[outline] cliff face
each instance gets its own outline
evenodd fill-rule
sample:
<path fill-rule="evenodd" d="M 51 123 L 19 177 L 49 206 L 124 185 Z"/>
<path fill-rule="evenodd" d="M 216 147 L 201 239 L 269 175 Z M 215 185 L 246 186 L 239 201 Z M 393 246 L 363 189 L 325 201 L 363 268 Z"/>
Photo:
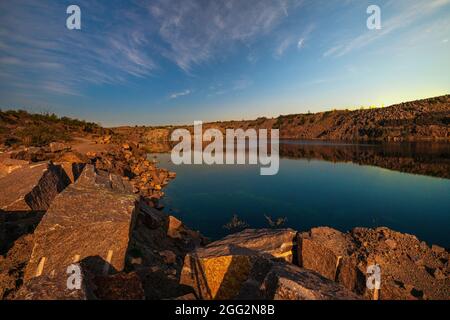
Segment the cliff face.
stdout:
<path fill-rule="evenodd" d="M 272 128 L 280 130 L 280 139 L 298 139 L 309 140 L 313 139 L 328 140 L 351 141 L 450 141 L 450 95 L 409 102 L 378 109 L 347 111 L 349 110 L 323 112 L 314 114 L 298 114 L 282 116 L 275 118 L 260 118 L 249 121 L 232 121 L 208 123 L 203 124 L 203 129 L 216 128 L 223 132 L 227 129 L 239 128 L 246 129 L 268 129 Z M 154 128 L 148 127 L 115 129 L 115 131 L 125 136 L 131 136 L 139 132 L 139 138 L 142 143 L 152 144 L 158 141 L 168 141 L 173 130 L 177 128 L 186 128 L 192 131 L 192 125 L 175 127 L 171 126 Z"/>

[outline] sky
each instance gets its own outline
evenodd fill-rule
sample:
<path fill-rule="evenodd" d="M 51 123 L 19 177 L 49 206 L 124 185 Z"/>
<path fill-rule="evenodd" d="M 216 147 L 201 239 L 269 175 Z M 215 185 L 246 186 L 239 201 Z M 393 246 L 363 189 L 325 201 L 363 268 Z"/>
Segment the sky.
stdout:
<path fill-rule="evenodd" d="M 105 126 L 132 125 L 189 124 L 196 120 L 208 121 L 252 119 L 262 116 L 273 117 L 283 114 L 301 113 L 375 105 L 380 106 L 450 93 L 450 0 L 133 0 L 18 0 L 12 1 L 0 0 L 0 109 L 24 109 L 34 112 L 50 112 L 97 122 Z M 81 11 L 81 30 L 69 30 L 66 26 L 67 6 L 77 4 Z M 378 5 L 381 10 L 381 30 L 371 30 L 366 26 L 368 5 Z"/>

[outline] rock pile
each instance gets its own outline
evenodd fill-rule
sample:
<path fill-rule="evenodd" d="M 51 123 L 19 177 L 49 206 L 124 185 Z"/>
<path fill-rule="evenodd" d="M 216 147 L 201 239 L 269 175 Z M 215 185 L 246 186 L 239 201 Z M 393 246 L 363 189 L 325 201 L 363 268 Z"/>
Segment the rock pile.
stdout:
<path fill-rule="evenodd" d="M 153 163 L 148 160 L 145 150 L 140 149 L 138 144 L 130 143 L 126 143 L 119 148 L 103 153 L 90 155 L 91 163 L 95 164 L 97 168 L 128 178 L 135 191 L 144 197 L 152 200 L 149 204 L 153 206 L 158 206 L 158 201 L 164 194 L 162 188 L 168 184 L 171 179 L 175 178 L 176 174 L 163 169 L 159 168 Z"/>
<path fill-rule="evenodd" d="M 447 251 L 437 246 L 431 248 L 414 236 L 393 231 L 387 228 L 368 229 L 364 228 L 357 228 L 346 234 L 329 228 L 314 228 L 308 232 L 299 234 L 298 238 L 299 246 L 298 253 L 300 266 L 317 272 L 328 279 L 338 282 L 348 289 L 369 299 L 381 299 L 385 300 L 396 299 L 450 299 L 450 280 L 449 255 Z M 367 290 L 366 279 L 367 268 L 372 265 L 378 265 L 381 270 L 381 287 L 379 291 Z"/>

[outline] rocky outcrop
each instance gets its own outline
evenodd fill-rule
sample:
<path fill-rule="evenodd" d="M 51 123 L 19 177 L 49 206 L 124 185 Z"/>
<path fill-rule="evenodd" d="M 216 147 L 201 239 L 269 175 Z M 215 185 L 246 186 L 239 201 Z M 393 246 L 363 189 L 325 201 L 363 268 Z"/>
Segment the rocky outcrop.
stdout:
<path fill-rule="evenodd" d="M 168 184 L 170 180 L 174 178 L 175 174 L 163 169 L 159 168 L 152 162 L 147 159 L 147 153 L 138 144 L 130 143 L 125 143 L 119 148 L 115 148 L 107 152 L 90 155 L 90 162 L 100 169 L 126 177 L 134 188 L 134 192 L 139 194 L 149 199 L 148 204 L 159 208 L 158 200 L 164 195 L 162 188 Z"/>
<path fill-rule="evenodd" d="M 33 232 L 40 220 L 52 201 L 70 182 L 68 177 L 62 167 L 51 163 L 44 163 L 31 165 L 20 163 L 20 167 L 14 170 L 0 179 L 0 254 L 4 254 L 12 245 L 14 241 L 23 235 Z M 11 163 L 9 158 L 1 163 Z"/>
<path fill-rule="evenodd" d="M 92 269 L 94 274 L 100 274 L 123 270 L 125 266 L 126 254 L 133 224 L 135 219 L 137 197 L 131 193 L 131 186 L 120 177 L 109 173 L 96 171 L 93 166 L 88 165 L 76 182 L 55 198 L 52 204 L 34 233 L 35 241 L 33 252 L 25 273 L 25 282 L 35 277 L 56 275 L 57 280 L 59 274 L 66 274 L 66 268 L 75 262 L 81 261 Z"/>
<path fill-rule="evenodd" d="M 268 299 L 272 298 L 313 299 L 323 297 L 331 299 L 350 299 L 358 297 L 343 287 L 312 272 L 297 267 L 285 261 L 290 257 L 285 253 L 293 250 L 292 243 L 296 233 L 291 230 L 248 230 L 228 237 L 221 241 L 212 243 L 205 247 L 196 250 L 186 256 L 181 276 L 181 283 L 192 287 L 200 299 L 214 299 L 218 300 L 239 298 L 240 299 Z M 295 288 L 304 288 L 296 295 L 294 294 Z"/>
<path fill-rule="evenodd" d="M 329 228 L 316 228 L 306 233 L 299 234 L 299 259 L 300 266 L 317 272 L 329 279 L 336 281 L 352 291 L 362 295 L 369 299 L 397 299 L 401 300 L 410 299 L 450 299 L 450 289 L 449 256 L 447 251 L 443 249 L 439 250 L 433 249 L 413 236 L 393 231 L 387 228 L 368 229 L 364 228 L 357 228 L 350 232 L 345 234 Z M 367 289 L 366 283 L 367 267 L 377 264 L 381 270 L 381 287 L 379 291 Z"/>

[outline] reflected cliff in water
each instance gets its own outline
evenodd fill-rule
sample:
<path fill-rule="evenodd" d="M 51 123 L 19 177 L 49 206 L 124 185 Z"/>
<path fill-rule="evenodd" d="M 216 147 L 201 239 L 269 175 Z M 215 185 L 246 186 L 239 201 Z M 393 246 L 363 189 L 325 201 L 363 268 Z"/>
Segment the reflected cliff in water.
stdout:
<path fill-rule="evenodd" d="M 311 141 L 282 141 L 280 144 L 280 156 L 283 158 L 298 159 L 321 160 L 331 162 L 351 162 L 356 164 L 374 166 L 401 172 L 444 178 L 450 179 L 450 144 L 442 143 L 398 143 L 376 144 L 361 144 L 331 143 Z"/>
<path fill-rule="evenodd" d="M 333 142 L 311 141 L 282 140 L 280 143 L 280 158 L 295 159 L 318 160 L 337 163 L 342 162 L 350 162 L 355 164 L 379 167 L 400 172 L 450 179 L 450 144 L 446 143 L 425 142 L 415 143 L 395 143 L 373 144 L 358 144 Z M 167 142 L 160 142 L 149 145 L 148 149 L 150 153 L 169 153 L 174 145 Z"/>

